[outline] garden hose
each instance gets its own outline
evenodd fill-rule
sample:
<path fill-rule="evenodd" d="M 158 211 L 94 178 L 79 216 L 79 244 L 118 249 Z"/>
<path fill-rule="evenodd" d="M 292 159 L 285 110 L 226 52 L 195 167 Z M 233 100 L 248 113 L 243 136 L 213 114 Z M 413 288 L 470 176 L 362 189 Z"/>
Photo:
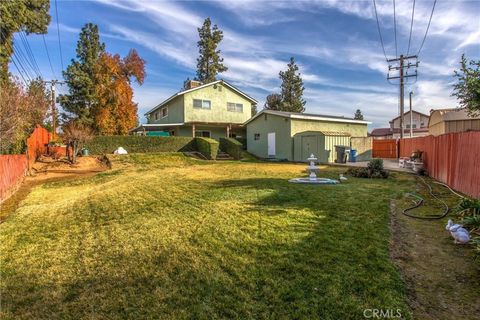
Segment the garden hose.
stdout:
<path fill-rule="evenodd" d="M 403 210 L 402 213 L 407 216 L 412 218 L 428 220 L 432 220 L 441 219 L 445 217 L 449 213 L 450 209 L 446 203 L 446 202 L 437 197 L 433 192 L 432 187 L 421 177 L 419 177 L 423 184 L 427 186 L 428 189 L 431 196 L 437 200 L 442 203 L 445 208 L 445 210 L 439 215 L 432 215 L 420 216 L 414 215 L 408 212 L 423 205 L 425 201 L 424 200 L 421 196 L 411 193 L 407 193 L 407 195 L 412 196 L 418 199 L 418 201 L 414 201 L 414 205 L 410 207 Z M 438 183 L 439 184 L 443 185 L 444 184 Z M 450 189 L 449 187 L 450 191 L 453 191 Z"/>

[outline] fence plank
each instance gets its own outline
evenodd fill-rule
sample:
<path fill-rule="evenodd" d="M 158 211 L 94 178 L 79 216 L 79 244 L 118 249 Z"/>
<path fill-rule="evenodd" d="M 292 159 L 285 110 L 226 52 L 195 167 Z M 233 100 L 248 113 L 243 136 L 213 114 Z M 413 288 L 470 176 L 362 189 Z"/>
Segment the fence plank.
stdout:
<path fill-rule="evenodd" d="M 397 140 L 395 139 L 373 139 L 372 147 L 373 151 L 373 157 L 376 158 L 398 158 L 398 149 Z"/>
<path fill-rule="evenodd" d="M 0 203 L 10 195 L 13 190 L 22 182 L 27 172 L 28 166 L 27 155 L 0 155 Z"/>

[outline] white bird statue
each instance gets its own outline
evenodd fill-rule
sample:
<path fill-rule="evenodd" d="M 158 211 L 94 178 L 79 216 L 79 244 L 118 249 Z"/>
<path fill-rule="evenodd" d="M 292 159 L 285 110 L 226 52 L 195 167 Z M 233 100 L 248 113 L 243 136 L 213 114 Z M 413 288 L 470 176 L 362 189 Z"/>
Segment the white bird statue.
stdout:
<path fill-rule="evenodd" d="M 339 175 L 339 179 L 342 183 L 342 181 L 347 181 L 348 179 L 342 174 Z"/>
<path fill-rule="evenodd" d="M 448 230 L 454 239 L 454 243 L 457 244 L 457 243 L 464 244 L 469 242 L 470 238 L 469 232 L 461 225 L 457 224 L 453 224 L 452 220 L 450 218 L 446 226 L 446 230 Z"/>
<path fill-rule="evenodd" d="M 128 152 L 122 147 L 117 148 L 114 152 L 114 154 L 128 154 Z"/>

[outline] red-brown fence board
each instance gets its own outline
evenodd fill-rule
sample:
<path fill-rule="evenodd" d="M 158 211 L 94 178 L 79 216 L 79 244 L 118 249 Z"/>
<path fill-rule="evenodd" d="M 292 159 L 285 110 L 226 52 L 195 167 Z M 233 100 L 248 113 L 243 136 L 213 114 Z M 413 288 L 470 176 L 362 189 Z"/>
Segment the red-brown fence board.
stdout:
<path fill-rule="evenodd" d="M 6 198 L 12 190 L 21 183 L 26 174 L 28 167 L 28 161 L 26 155 L 0 155 L 0 202 Z"/>
<path fill-rule="evenodd" d="M 410 156 L 413 151 L 419 150 L 423 151 L 423 161 L 428 174 L 438 180 L 447 184 L 454 189 L 473 197 L 480 198 L 480 131 L 469 131 L 471 132 L 453 133 L 436 136 L 430 136 L 407 139 L 400 139 L 400 156 L 405 157 Z"/>
<path fill-rule="evenodd" d="M 27 153 L 29 158 L 29 162 L 32 163 L 37 159 L 39 155 L 47 153 L 47 146 L 50 140 L 50 133 L 44 128 L 39 125 L 37 125 L 34 130 L 30 136 L 27 140 Z"/>
<path fill-rule="evenodd" d="M 372 146 L 372 156 L 375 158 L 398 158 L 398 149 L 397 140 L 395 139 L 373 139 Z"/>

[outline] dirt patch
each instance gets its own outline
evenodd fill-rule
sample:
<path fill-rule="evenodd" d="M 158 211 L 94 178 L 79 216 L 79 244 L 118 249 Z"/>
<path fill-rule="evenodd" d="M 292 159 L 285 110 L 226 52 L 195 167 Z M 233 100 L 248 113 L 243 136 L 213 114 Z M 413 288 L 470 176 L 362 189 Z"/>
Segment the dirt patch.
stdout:
<path fill-rule="evenodd" d="M 468 245 L 455 245 L 451 237 L 444 227 L 448 218 L 455 219 L 453 215 L 440 220 L 420 220 L 407 217 L 401 213 L 401 209 L 408 206 L 405 202 L 397 201 L 392 203 L 392 237 L 391 250 L 392 258 L 401 271 L 407 285 L 408 301 L 415 319 L 477 319 L 480 312 L 480 261 L 475 259 L 474 250 Z"/>
<path fill-rule="evenodd" d="M 54 160 L 48 157 L 43 157 L 33 164 L 31 174 L 27 176 L 17 191 L 2 203 L 0 205 L 0 223 L 4 221 L 7 217 L 17 209 L 20 204 L 28 195 L 33 188 L 38 185 L 46 182 L 73 179 L 90 176 L 109 169 L 108 165 L 103 158 L 93 157 L 77 157 L 77 163 L 73 165 L 64 160 Z"/>

